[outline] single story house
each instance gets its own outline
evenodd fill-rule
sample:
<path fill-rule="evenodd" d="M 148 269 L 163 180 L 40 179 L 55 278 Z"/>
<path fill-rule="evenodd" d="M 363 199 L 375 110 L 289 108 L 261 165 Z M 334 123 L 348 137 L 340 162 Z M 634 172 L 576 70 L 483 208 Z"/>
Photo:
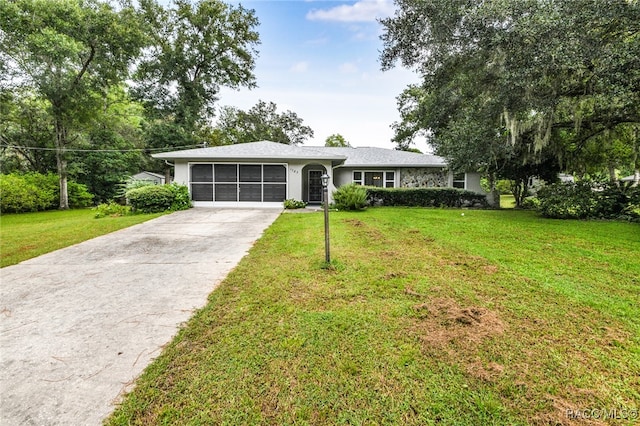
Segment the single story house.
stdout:
<path fill-rule="evenodd" d="M 479 173 L 455 174 L 448 170 L 446 163 L 441 157 L 389 149 L 369 147 L 327 147 L 297 146 L 265 141 L 184 150 L 152 154 L 154 158 L 174 163 L 174 181 L 188 186 L 195 206 L 281 207 L 285 199 L 303 200 L 311 204 L 320 204 L 322 200 L 322 188 L 321 177 L 325 172 L 330 176 L 329 193 L 345 184 L 352 183 L 382 187 L 455 187 L 482 193 Z"/>
<path fill-rule="evenodd" d="M 165 182 L 165 176 L 160 174 L 146 171 L 141 172 L 136 174 L 130 177 L 130 181 L 139 181 L 150 182 L 156 185 L 163 185 Z"/>

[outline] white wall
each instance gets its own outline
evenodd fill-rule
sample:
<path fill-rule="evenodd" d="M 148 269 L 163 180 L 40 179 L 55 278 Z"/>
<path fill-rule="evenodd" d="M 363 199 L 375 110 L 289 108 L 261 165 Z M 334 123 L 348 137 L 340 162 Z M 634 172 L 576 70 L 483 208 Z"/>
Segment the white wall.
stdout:
<path fill-rule="evenodd" d="M 482 188 L 480 182 L 481 177 L 480 173 L 474 172 L 466 172 L 466 190 L 472 191 L 481 194 L 487 194 Z"/>
<path fill-rule="evenodd" d="M 175 164 L 174 171 L 174 182 L 183 185 L 188 185 L 189 179 L 189 173 L 188 162 L 185 160 L 177 160 L 173 163 Z"/>

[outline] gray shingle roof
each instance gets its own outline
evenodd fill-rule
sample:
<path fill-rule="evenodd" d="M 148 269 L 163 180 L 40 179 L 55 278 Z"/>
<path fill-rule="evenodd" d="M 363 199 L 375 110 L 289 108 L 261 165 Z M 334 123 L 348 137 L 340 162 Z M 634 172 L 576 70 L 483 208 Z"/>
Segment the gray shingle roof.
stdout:
<path fill-rule="evenodd" d="M 259 159 L 263 160 L 270 159 L 278 160 L 299 159 L 336 160 L 342 161 L 346 157 L 329 152 L 322 152 L 304 149 L 298 146 L 290 145 L 268 141 L 250 142 L 249 143 L 201 148 L 176 151 L 152 154 L 153 158 L 172 160 L 178 159 L 197 160 L 201 161 L 214 159 L 235 160 Z"/>
<path fill-rule="evenodd" d="M 438 156 L 381 148 L 372 147 L 340 148 L 317 146 L 302 147 L 266 141 L 183 150 L 153 154 L 152 157 L 160 159 L 173 160 L 181 159 L 195 161 L 226 160 L 322 160 L 334 160 L 334 165 L 342 163 L 341 167 L 441 167 L 446 166 L 445 160 Z"/>
<path fill-rule="evenodd" d="M 307 149 L 312 149 L 316 150 L 344 156 L 347 158 L 342 167 L 440 167 L 446 166 L 446 162 L 443 158 L 438 156 L 397 150 L 373 147 L 308 147 Z"/>

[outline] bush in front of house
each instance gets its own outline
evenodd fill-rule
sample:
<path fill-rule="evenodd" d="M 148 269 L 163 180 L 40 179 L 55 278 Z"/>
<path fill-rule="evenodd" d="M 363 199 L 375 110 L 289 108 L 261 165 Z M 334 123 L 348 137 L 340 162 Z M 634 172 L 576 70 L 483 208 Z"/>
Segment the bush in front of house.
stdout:
<path fill-rule="evenodd" d="M 291 199 L 286 199 L 283 204 L 285 209 L 298 209 L 305 208 L 307 204 L 307 203 L 301 200 Z"/>
<path fill-rule="evenodd" d="M 58 176 L 52 173 L 44 174 L 34 172 L 25 174 L 13 173 L 0 175 L 0 213 L 17 213 L 49 210 L 59 208 L 59 183 Z M 91 205 L 93 197 L 88 191 L 86 186 L 68 179 L 67 185 L 68 199 L 70 208 L 83 208 Z"/>
<path fill-rule="evenodd" d="M 483 208 L 488 206 L 485 195 L 465 190 L 453 188 L 389 188 L 367 187 L 368 199 L 368 203 L 373 206 L 395 206 L 418 207 L 466 207 Z"/>
<path fill-rule="evenodd" d="M 539 202 L 539 211 L 544 217 L 562 219 L 618 219 L 639 221 L 640 217 L 636 210 L 640 207 L 640 187 L 633 188 L 627 185 L 618 186 L 607 184 L 595 185 L 589 182 L 571 182 L 548 185 L 540 189 L 537 194 Z"/>
<path fill-rule="evenodd" d="M 174 198 L 170 208 L 172 211 L 185 210 L 191 208 L 192 204 L 189 192 L 188 187 L 184 185 L 180 185 L 174 182 L 166 186 L 167 186 L 173 194 Z"/>
<path fill-rule="evenodd" d="M 351 183 L 340 187 L 332 193 L 333 198 L 336 210 L 363 210 L 367 205 L 367 189 L 359 184 Z"/>
<path fill-rule="evenodd" d="M 135 212 L 148 213 L 153 213 L 171 210 L 183 210 L 191 207 L 191 203 L 187 187 L 182 185 L 172 184 L 170 185 L 147 185 L 132 189 L 126 192 L 126 196 L 127 202 Z"/>
<path fill-rule="evenodd" d="M 109 202 L 100 204 L 93 209 L 96 212 L 94 216 L 95 218 L 112 217 L 116 217 L 125 216 L 131 214 L 131 207 L 129 206 L 122 205 L 114 201 Z"/>

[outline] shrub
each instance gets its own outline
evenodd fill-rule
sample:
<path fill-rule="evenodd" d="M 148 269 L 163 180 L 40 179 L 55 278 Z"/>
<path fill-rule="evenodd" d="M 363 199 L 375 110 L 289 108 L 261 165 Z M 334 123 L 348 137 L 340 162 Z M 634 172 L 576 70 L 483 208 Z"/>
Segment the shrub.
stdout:
<path fill-rule="evenodd" d="M 183 185 L 174 184 L 167 185 L 145 185 L 130 190 L 126 192 L 127 201 L 135 211 L 146 213 L 150 213 L 161 212 L 169 210 L 183 210 L 191 207 L 191 201 L 189 195 L 188 188 Z"/>
<path fill-rule="evenodd" d="M 520 208 L 530 210 L 535 210 L 539 209 L 540 205 L 540 200 L 536 197 L 528 197 L 523 200 L 523 201 L 520 207 Z"/>
<path fill-rule="evenodd" d="M 540 202 L 539 211 L 544 217 L 563 219 L 588 219 L 592 218 L 638 220 L 639 216 L 635 210 L 640 206 L 640 189 L 623 186 L 619 187 L 607 185 L 595 186 L 587 182 L 579 182 L 577 183 L 562 183 L 545 186 L 538 191 L 538 198 Z"/>
<path fill-rule="evenodd" d="M 131 214 L 131 206 L 124 206 L 113 201 L 108 202 L 110 203 L 103 203 L 95 207 L 94 209 L 96 212 L 94 216 L 96 218 L 125 216 Z"/>
<path fill-rule="evenodd" d="M 91 206 L 93 202 L 94 196 L 90 194 L 86 186 L 86 185 L 77 183 L 73 181 L 69 181 L 67 184 L 68 188 L 68 200 L 70 208 L 85 208 Z M 57 193 L 55 197 L 59 197 Z"/>
<path fill-rule="evenodd" d="M 170 209 L 175 198 L 171 189 L 166 185 L 154 185 L 152 186 L 145 186 L 133 189 L 126 192 L 126 197 L 133 210 L 145 213 L 152 213 L 165 211 Z"/>
<path fill-rule="evenodd" d="M 453 188 L 389 188 L 367 187 L 369 205 L 384 206 L 430 207 L 485 207 L 488 205 L 485 195 L 470 191 Z"/>
<path fill-rule="evenodd" d="M 184 185 L 180 185 L 174 182 L 166 186 L 170 189 L 174 197 L 173 201 L 170 208 L 172 211 L 185 210 L 191 208 L 192 204 L 189 192 L 188 187 Z"/>
<path fill-rule="evenodd" d="M 19 174 L 14 173 L 6 175 L 0 175 L 0 212 L 30 212 L 55 209 L 59 206 L 59 186 L 58 175 L 51 173 L 47 174 L 33 173 Z M 90 206 L 93 198 L 85 186 L 68 179 L 68 188 L 69 206 L 73 208 L 80 208 Z"/>
<path fill-rule="evenodd" d="M 359 210 L 364 209 L 367 205 L 367 189 L 359 184 L 351 183 L 340 187 L 332 193 L 335 206 L 338 210 Z"/>
<path fill-rule="evenodd" d="M 126 193 L 130 190 L 146 186 L 155 186 L 155 183 L 147 180 L 142 180 L 128 179 L 126 182 L 118 184 L 117 185 L 115 196 L 118 199 L 126 199 Z"/>
<path fill-rule="evenodd" d="M 284 202 L 284 208 L 287 209 L 298 209 L 306 207 L 307 203 L 303 201 L 294 199 L 286 199 Z"/>
<path fill-rule="evenodd" d="M 3 213 L 10 213 L 31 212 L 45 209 L 47 203 L 43 204 L 43 200 L 37 195 L 38 189 L 32 184 L 27 182 L 18 175 L 11 174 L 0 176 L 0 211 Z"/>

